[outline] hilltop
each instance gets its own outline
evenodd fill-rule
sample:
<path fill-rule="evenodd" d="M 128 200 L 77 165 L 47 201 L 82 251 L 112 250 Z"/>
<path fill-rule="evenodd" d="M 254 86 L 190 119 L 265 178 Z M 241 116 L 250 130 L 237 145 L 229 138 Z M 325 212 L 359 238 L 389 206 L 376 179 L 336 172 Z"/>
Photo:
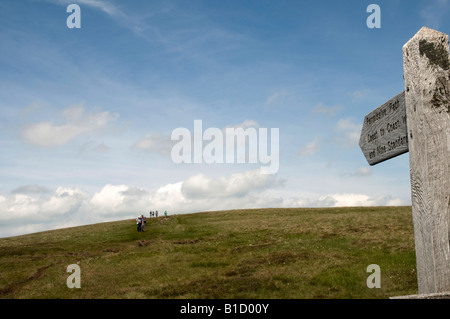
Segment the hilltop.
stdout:
<path fill-rule="evenodd" d="M 146 232 L 137 233 L 134 220 L 125 220 L 56 230 L 14 237 L 0 239 L 0 298 L 156 298 L 161 299 L 184 298 L 283 298 L 292 299 L 315 298 L 386 298 L 417 293 L 417 284 L 411 207 L 372 207 L 368 208 L 326 208 L 258 209 L 209 212 L 153 218 L 148 219 Z M 71 264 L 79 264 L 81 271 L 81 289 L 69 289 L 65 283 L 69 275 L 65 268 Z M 369 264 L 378 264 L 381 269 L 381 289 L 369 289 L 366 284 Z"/>

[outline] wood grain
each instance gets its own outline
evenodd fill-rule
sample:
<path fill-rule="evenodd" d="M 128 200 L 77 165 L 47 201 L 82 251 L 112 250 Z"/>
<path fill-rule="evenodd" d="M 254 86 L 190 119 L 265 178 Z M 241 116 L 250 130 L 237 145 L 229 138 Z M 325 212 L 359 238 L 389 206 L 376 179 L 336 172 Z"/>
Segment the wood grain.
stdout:
<path fill-rule="evenodd" d="M 410 160 L 411 191 L 416 253 L 419 294 L 450 291 L 450 247 L 449 243 L 450 203 L 450 73 L 449 40 L 448 35 L 428 28 L 423 27 L 415 36 L 404 45 L 403 50 L 406 107 Z"/>
<path fill-rule="evenodd" d="M 375 165 L 384 161 L 405 153 L 409 151 L 408 144 L 406 113 L 405 92 L 402 92 L 365 116 L 359 143 L 361 149 L 367 160 L 370 165 Z"/>

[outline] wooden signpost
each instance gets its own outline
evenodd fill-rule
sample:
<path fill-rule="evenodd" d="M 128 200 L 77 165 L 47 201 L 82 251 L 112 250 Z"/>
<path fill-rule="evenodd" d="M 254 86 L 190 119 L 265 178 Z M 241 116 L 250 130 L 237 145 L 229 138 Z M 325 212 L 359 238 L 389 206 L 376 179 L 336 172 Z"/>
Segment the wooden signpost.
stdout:
<path fill-rule="evenodd" d="M 449 36 L 437 31 L 424 27 L 403 46 L 403 60 L 405 91 L 395 97 L 367 115 L 365 118 L 359 145 L 371 166 L 409 151 L 412 207 L 415 241 L 418 286 L 419 294 L 450 293 L 450 117 L 450 69 Z"/>
<path fill-rule="evenodd" d="M 408 143 L 406 119 L 406 111 L 405 92 L 402 92 L 370 113 L 365 117 L 360 139 L 359 144 L 369 164 L 374 165 L 391 158 L 408 152 Z"/>

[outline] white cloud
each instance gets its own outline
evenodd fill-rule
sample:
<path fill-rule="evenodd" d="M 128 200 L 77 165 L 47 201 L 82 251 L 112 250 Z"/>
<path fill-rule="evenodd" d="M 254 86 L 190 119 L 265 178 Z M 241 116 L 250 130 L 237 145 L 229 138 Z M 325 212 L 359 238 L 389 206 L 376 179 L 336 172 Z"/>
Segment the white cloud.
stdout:
<path fill-rule="evenodd" d="M 315 139 L 303 147 L 300 151 L 300 156 L 303 157 L 309 156 L 315 154 L 319 151 L 320 148 L 318 144 L 318 138 L 315 138 Z"/>
<path fill-rule="evenodd" d="M 232 174 L 229 178 L 223 177 L 216 179 L 211 179 L 202 174 L 199 174 L 191 177 L 184 181 L 181 188 L 182 193 L 186 198 L 193 199 L 203 198 L 214 199 L 236 197 L 244 197 L 253 192 L 258 192 L 281 185 L 283 182 L 274 175 L 264 174 L 260 174 L 259 170 L 243 172 L 242 173 Z"/>
<path fill-rule="evenodd" d="M 156 133 L 148 132 L 144 137 L 140 138 L 137 142 L 133 144 L 132 148 L 138 150 L 155 152 L 165 156 L 170 155 L 172 149 L 176 142 L 171 139 L 171 135 L 165 135 L 160 133 Z M 245 130 L 249 128 L 258 128 L 259 126 L 258 122 L 251 120 L 244 120 L 243 122 L 233 125 L 229 125 L 221 129 L 223 136 L 227 136 L 226 133 L 226 128 L 235 128 L 233 129 L 241 128 Z M 203 131 L 207 129 L 206 127 L 202 127 Z M 240 148 L 242 145 L 239 145 Z"/>
<path fill-rule="evenodd" d="M 77 0 L 76 3 L 80 5 L 92 7 L 92 8 L 97 9 L 113 17 L 122 16 L 123 14 L 119 9 L 110 2 L 109 1 L 93 0 Z M 49 2 L 55 3 L 57 4 L 66 5 L 66 6 L 72 3 L 74 3 L 74 1 L 70 0 L 46 0 Z"/>
<path fill-rule="evenodd" d="M 106 14 L 120 24 L 134 32 L 135 34 L 140 36 L 144 35 L 143 31 L 149 30 L 150 26 L 146 24 L 144 20 L 140 19 L 136 16 L 131 16 L 112 3 L 112 1 L 96 0 L 79 0 L 75 1 L 71 0 L 45 0 L 45 1 L 65 6 L 74 3 L 78 4 L 82 8 L 85 6 L 93 9 L 98 10 Z"/>
<path fill-rule="evenodd" d="M 181 190 L 183 182 L 176 182 L 178 183 L 168 184 L 159 188 L 155 193 L 153 199 L 152 207 L 156 210 L 161 209 L 167 210 L 173 212 L 179 211 L 187 202 L 187 201 L 183 194 Z M 193 212 L 192 208 L 187 209 L 186 206 L 186 212 Z"/>
<path fill-rule="evenodd" d="M 96 192 L 85 208 L 94 214 L 105 216 L 126 216 L 131 217 L 146 212 L 151 209 L 167 210 L 173 213 L 184 213 L 208 210 L 226 209 L 232 207 L 237 209 L 241 205 L 252 206 L 267 201 L 266 196 L 262 191 L 282 185 L 283 181 L 272 175 L 260 174 L 258 170 L 233 174 L 229 177 L 220 177 L 216 179 L 209 178 L 202 174 L 191 176 L 184 181 L 166 185 L 155 191 L 151 191 L 124 185 L 105 185 L 100 192 Z"/>
<path fill-rule="evenodd" d="M 37 146 L 60 146 L 65 144 L 83 132 L 85 130 L 81 127 L 73 124 L 55 125 L 49 122 L 40 123 L 31 125 L 26 127 L 22 130 L 22 138 L 27 141 Z"/>
<path fill-rule="evenodd" d="M 287 91 L 281 91 L 273 94 L 268 97 L 265 104 L 267 108 L 268 107 L 280 103 L 286 96 L 290 96 L 288 95 L 292 94 Z"/>
<path fill-rule="evenodd" d="M 318 203 L 320 206 L 331 207 L 337 207 L 360 206 L 376 206 L 375 200 L 367 195 L 357 194 L 333 194 L 331 195 L 326 195 L 322 196 L 318 199 Z"/>
<path fill-rule="evenodd" d="M 402 199 L 396 198 L 395 199 L 391 199 L 387 201 L 386 206 L 404 206 L 411 205 L 411 203 Z"/>
<path fill-rule="evenodd" d="M 329 107 L 322 103 L 317 103 L 312 109 L 313 112 L 315 113 L 324 114 L 329 116 L 333 116 L 339 111 L 342 109 L 342 106 L 333 106 Z"/>
<path fill-rule="evenodd" d="M 152 133 L 148 133 L 143 137 L 138 140 L 132 147 L 137 150 L 148 151 L 152 151 L 158 153 L 162 155 L 169 155 L 174 144 L 174 141 L 171 140 L 170 135 L 164 135 L 157 133 L 156 134 Z"/>
<path fill-rule="evenodd" d="M 314 203 L 315 206 L 322 207 L 353 207 L 384 206 L 394 206 L 407 205 L 407 203 L 400 199 L 393 199 L 388 196 L 383 196 L 373 197 L 368 195 L 362 194 L 346 194 L 348 193 L 341 194 L 332 194 L 320 196 Z"/>
<path fill-rule="evenodd" d="M 81 120 L 84 113 L 84 108 L 82 104 L 78 104 L 78 105 L 69 106 L 61 111 L 62 116 L 67 120 L 73 122 L 78 122 Z"/>
<path fill-rule="evenodd" d="M 233 125 L 229 125 L 222 129 L 223 133 L 225 133 L 227 128 L 235 128 L 233 129 L 241 128 L 245 130 L 245 129 L 250 128 L 259 128 L 259 126 L 260 126 L 258 122 L 253 120 L 244 120 L 243 122 Z"/>
<path fill-rule="evenodd" d="M 103 187 L 100 192 L 95 193 L 92 198 L 88 203 L 88 209 L 92 214 L 96 214 L 104 216 L 132 216 L 141 213 L 143 209 L 148 209 L 150 202 L 149 192 L 143 189 L 135 188 L 124 185 L 112 185 L 108 184 Z"/>
<path fill-rule="evenodd" d="M 409 205 L 406 201 L 386 195 L 380 195 L 375 197 L 364 194 L 352 193 L 311 194 L 285 197 L 280 189 L 285 181 L 273 175 L 260 174 L 259 170 L 255 170 L 214 178 L 200 174 L 194 175 L 183 181 L 164 185 L 155 190 L 151 190 L 122 184 L 117 185 L 107 184 L 95 193 L 90 194 L 78 188 L 70 187 L 59 187 L 52 191 L 44 187 L 35 185 L 20 187 L 5 195 L 0 195 L 0 237 L 57 228 L 132 218 L 142 214 L 148 214 L 148 210 L 157 210 L 161 213 L 167 210 L 169 214 L 191 213 L 205 211 L 274 207 L 323 207 Z"/>
<path fill-rule="evenodd" d="M 335 129 L 339 135 L 335 138 L 335 142 L 342 147 L 346 147 L 345 148 L 358 146 L 359 141 L 361 132 L 362 124 L 357 124 L 353 123 L 349 118 L 339 119 L 335 127 Z"/>
<path fill-rule="evenodd" d="M 77 0 L 77 3 L 84 5 L 87 5 L 100 10 L 111 16 L 116 16 L 123 15 L 123 13 L 115 6 L 110 2 L 97 0 Z M 69 3 L 74 2 L 71 0 L 69 1 L 65 1 Z"/>
<path fill-rule="evenodd" d="M 372 168 L 368 166 L 364 166 L 359 168 L 353 173 L 349 175 L 360 177 L 367 176 L 371 176 L 372 174 Z"/>
<path fill-rule="evenodd" d="M 46 201 L 42 202 L 40 210 L 48 217 L 52 217 L 56 215 L 65 215 L 76 212 L 80 206 L 83 201 L 88 197 L 87 193 L 76 188 L 64 187 L 58 187 L 52 197 Z"/>
<path fill-rule="evenodd" d="M 6 224 L 17 223 L 22 220 L 26 224 L 34 224 L 55 219 L 64 217 L 76 212 L 80 206 L 88 197 L 87 193 L 77 188 L 63 187 L 59 187 L 51 194 L 47 188 L 33 185 L 19 188 L 10 193 L 12 195 L 7 197 L 3 196 L 0 202 L 0 220 Z"/>
<path fill-rule="evenodd" d="M 43 194 L 48 193 L 51 191 L 50 190 L 44 187 L 37 185 L 26 185 L 17 188 L 11 191 L 11 194 Z"/>
<path fill-rule="evenodd" d="M 118 118 L 118 114 L 112 114 L 107 111 L 96 113 L 84 114 L 84 108 L 80 105 L 68 107 L 61 112 L 67 123 L 62 124 L 56 124 L 52 122 L 43 122 L 27 125 L 22 128 L 21 135 L 22 139 L 36 146 L 51 147 L 61 146 L 69 142 L 78 136 L 84 134 L 94 133 L 101 129 L 105 128 L 108 124 Z"/>
<path fill-rule="evenodd" d="M 284 181 L 272 175 L 260 174 L 259 170 L 233 174 L 229 177 L 209 178 L 202 174 L 192 176 L 183 181 L 162 186 L 156 190 L 151 190 L 125 185 L 106 185 L 99 191 L 91 195 L 77 188 L 63 187 L 58 187 L 55 191 L 51 191 L 41 186 L 26 186 L 18 188 L 7 196 L 0 195 L 0 236 L 19 234 L 18 226 L 29 225 L 34 225 L 33 231 L 42 230 L 47 224 L 47 229 L 71 225 L 77 221 L 87 223 L 132 218 L 152 210 L 167 211 L 171 213 L 190 213 L 200 211 L 275 206 L 279 206 L 283 202 L 278 198 L 272 198 L 265 190 L 276 188 L 282 185 Z M 16 223 L 22 219 L 24 223 Z"/>
<path fill-rule="evenodd" d="M 19 115 L 23 117 L 28 115 L 31 113 L 37 112 L 38 111 L 44 107 L 45 103 L 38 101 L 34 101 L 24 107 L 20 110 Z"/>

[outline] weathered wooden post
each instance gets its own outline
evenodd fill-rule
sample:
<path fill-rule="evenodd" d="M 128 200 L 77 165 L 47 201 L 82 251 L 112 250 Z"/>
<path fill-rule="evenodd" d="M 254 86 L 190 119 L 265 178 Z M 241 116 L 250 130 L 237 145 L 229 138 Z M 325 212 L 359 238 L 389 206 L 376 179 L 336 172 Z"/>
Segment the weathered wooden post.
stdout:
<path fill-rule="evenodd" d="M 450 245 L 449 241 L 450 223 L 450 72 L 449 35 L 424 27 L 403 46 L 404 73 L 407 123 L 409 143 L 412 204 L 415 240 L 418 284 L 419 294 L 445 292 L 450 292 Z"/>
<path fill-rule="evenodd" d="M 450 293 L 450 117 L 450 70 L 449 37 L 443 33 L 424 27 L 403 46 L 404 79 L 406 90 L 367 115 L 365 118 L 360 141 L 360 146 L 370 165 L 374 165 L 391 158 L 409 151 L 410 159 L 411 192 L 419 294 Z"/>

